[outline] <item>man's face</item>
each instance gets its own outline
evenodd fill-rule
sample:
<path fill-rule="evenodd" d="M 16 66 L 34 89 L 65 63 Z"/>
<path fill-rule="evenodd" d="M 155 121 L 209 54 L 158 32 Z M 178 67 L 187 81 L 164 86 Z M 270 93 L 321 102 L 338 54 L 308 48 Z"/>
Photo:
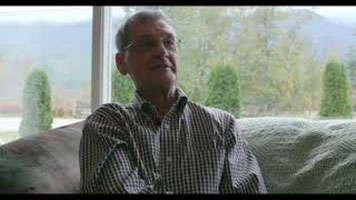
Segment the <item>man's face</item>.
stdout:
<path fill-rule="evenodd" d="M 168 89 L 177 83 L 177 70 L 179 63 L 179 57 L 178 50 L 176 46 L 176 39 L 172 27 L 160 20 L 158 21 L 151 21 L 143 23 L 138 22 L 134 23 L 129 26 L 129 44 L 131 44 L 125 52 L 121 56 L 117 55 L 116 58 L 120 72 L 125 75 L 127 73 L 131 76 L 138 90 L 142 89 L 147 90 Z M 122 58 L 120 67 L 120 56 Z"/>

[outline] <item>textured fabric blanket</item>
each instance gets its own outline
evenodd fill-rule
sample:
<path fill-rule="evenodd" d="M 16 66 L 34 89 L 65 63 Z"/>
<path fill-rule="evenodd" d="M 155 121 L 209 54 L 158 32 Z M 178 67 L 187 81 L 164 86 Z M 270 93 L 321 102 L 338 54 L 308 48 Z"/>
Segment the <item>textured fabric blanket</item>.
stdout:
<path fill-rule="evenodd" d="M 356 193 L 356 120 L 311 120 L 291 118 L 268 118 L 254 118 L 238 119 L 244 134 L 259 162 L 269 193 Z"/>
<path fill-rule="evenodd" d="M 259 162 L 266 184 L 267 189 L 269 193 L 356 193 L 356 121 L 350 120 L 311 120 L 292 118 L 267 118 L 247 118 L 238 120 L 244 135 L 251 147 Z M 25 138 L 0 146 L 0 193 L 74 193 L 79 192 L 79 174 L 78 151 L 83 123 L 80 122 L 55 129 L 35 137 Z"/>
<path fill-rule="evenodd" d="M 57 128 L 36 136 L 26 137 L 1 146 L 0 147 L 0 193 L 72 193 L 79 192 L 79 164 L 78 160 L 79 150 L 79 143 L 82 132 L 83 123 L 80 122 Z"/>

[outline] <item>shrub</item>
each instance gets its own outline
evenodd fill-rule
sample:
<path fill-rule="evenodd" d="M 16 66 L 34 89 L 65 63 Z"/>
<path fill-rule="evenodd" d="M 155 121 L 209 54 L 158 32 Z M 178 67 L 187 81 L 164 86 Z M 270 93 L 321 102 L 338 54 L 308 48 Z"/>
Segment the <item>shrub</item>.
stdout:
<path fill-rule="evenodd" d="M 347 78 L 343 64 L 335 60 L 331 60 L 333 61 L 328 62 L 325 69 L 323 76 L 323 91 L 321 101 L 320 112 L 320 116 L 325 117 L 352 117 L 352 111 L 350 95 L 350 84 Z"/>
<path fill-rule="evenodd" d="M 134 96 L 134 92 L 135 88 L 134 85 L 129 76 L 122 76 L 116 68 L 114 65 L 111 72 L 112 77 L 111 81 L 112 89 L 112 93 L 111 98 L 113 102 L 127 103 L 132 102 Z"/>
<path fill-rule="evenodd" d="M 23 107 L 22 114 L 22 120 L 20 125 L 19 132 L 20 136 L 25 136 L 37 134 L 51 129 L 53 120 L 51 105 L 51 101 L 50 90 L 49 84 L 46 72 L 38 68 L 34 68 L 27 77 L 24 88 L 23 93 L 22 103 Z"/>
<path fill-rule="evenodd" d="M 208 91 L 207 98 L 205 102 L 206 105 L 222 109 L 227 111 L 233 114 L 236 118 L 240 117 L 241 104 L 240 93 L 240 87 L 239 78 L 236 71 L 230 66 L 219 65 L 214 68 L 210 73 L 208 79 Z"/>

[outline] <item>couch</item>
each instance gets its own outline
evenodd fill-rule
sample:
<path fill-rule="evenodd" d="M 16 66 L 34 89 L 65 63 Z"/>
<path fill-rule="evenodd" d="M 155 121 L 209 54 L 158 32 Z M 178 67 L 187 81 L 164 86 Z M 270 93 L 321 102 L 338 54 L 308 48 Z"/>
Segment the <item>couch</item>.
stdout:
<path fill-rule="evenodd" d="M 356 120 L 311 120 L 299 118 L 267 117 L 260 118 L 250 118 L 238 119 L 242 131 L 258 160 L 265 180 L 268 192 L 281 194 L 286 193 L 328 194 L 333 193 L 356 193 Z M 80 181 L 78 157 L 79 143 L 84 122 L 79 122 L 54 129 L 40 135 L 23 138 L 0 146 L 0 193 L 80 193 L 79 186 Z"/>

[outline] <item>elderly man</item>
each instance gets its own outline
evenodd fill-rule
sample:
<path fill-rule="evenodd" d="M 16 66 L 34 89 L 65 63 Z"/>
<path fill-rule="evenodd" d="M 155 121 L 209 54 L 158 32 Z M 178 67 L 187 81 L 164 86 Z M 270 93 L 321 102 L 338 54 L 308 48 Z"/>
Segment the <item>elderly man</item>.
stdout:
<path fill-rule="evenodd" d="M 86 119 L 80 144 L 80 157 L 81 189 L 83 193 L 158 194 L 221 193 L 267 193 L 258 163 L 244 138 L 234 117 L 227 112 L 217 109 L 203 106 L 189 100 L 182 90 L 177 87 L 177 78 L 179 66 L 178 39 L 169 19 L 162 13 L 158 11 L 141 11 L 130 17 L 119 30 L 116 36 L 116 41 L 119 52 L 116 56 L 117 67 L 121 74 L 130 76 L 136 87 L 135 98 L 133 104 L 120 104 L 114 103 L 104 104 Z"/>

